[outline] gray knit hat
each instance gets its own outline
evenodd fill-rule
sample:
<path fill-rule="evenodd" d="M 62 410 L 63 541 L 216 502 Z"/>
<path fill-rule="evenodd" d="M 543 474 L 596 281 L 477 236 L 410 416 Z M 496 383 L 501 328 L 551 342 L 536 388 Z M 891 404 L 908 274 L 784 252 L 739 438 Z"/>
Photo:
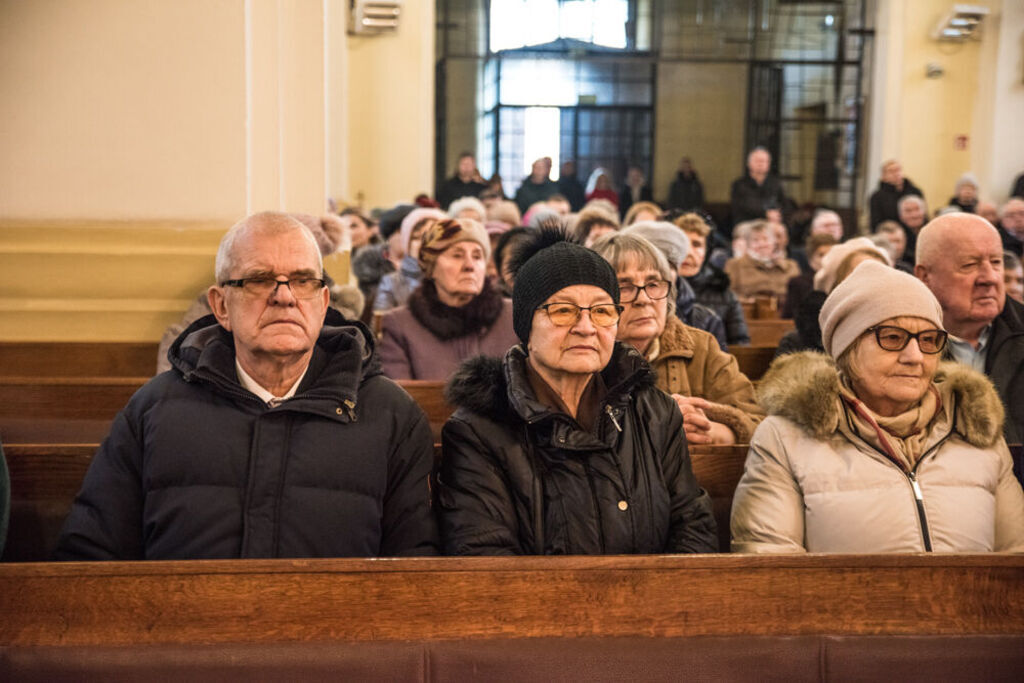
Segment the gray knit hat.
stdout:
<path fill-rule="evenodd" d="M 513 302 L 513 326 L 518 337 L 525 344 L 529 339 L 534 312 L 548 297 L 564 288 L 575 285 L 592 285 L 607 291 L 615 304 L 619 304 L 619 288 L 616 274 L 609 263 L 592 251 L 572 241 L 560 229 L 544 229 L 519 246 L 509 259 L 509 268 L 514 273 Z"/>
<path fill-rule="evenodd" d="M 825 301 L 819 316 L 824 348 L 833 358 L 837 358 L 856 341 L 859 336 L 869 328 L 889 319 L 899 317 L 918 317 L 929 321 L 938 329 L 942 329 L 942 307 L 925 284 L 913 276 L 873 260 L 867 260 L 858 265 L 849 276 L 833 289 Z"/>
<path fill-rule="evenodd" d="M 674 271 L 678 269 L 679 265 L 685 260 L 690 250 L 690 240 L 684 231 L 672 223 L 661 221 L 641 221 L 624 228 L 621 232 L 625 234 L 635 234 L 648 240 L 663 253 Z"/>

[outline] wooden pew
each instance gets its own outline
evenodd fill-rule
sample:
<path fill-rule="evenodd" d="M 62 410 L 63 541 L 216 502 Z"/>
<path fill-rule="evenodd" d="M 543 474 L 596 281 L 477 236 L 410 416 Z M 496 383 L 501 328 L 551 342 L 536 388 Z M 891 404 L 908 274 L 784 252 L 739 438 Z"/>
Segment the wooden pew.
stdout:
<path fill-rule="evenodd" d="M 427 417 L 435 442 L 440 442 L 441 431 L 445 423 L 454 411 L 454 407 L 445 400 L 443 393 L 445 382 L 430 380 L 398 380 L 397 384 L 409 394 L 423 410 Z"/>
<path fill-rule="evenodd" d="M 870 556 L 660 556 L 274 560 L 0 565 L 0 676 L 6 680 L 279 679 L 330 679 L 437 681 L 472 680 L 648 680 L 671 681 L 696 675 L 706 680 L 1017 680 L 1024 665 L 1024 556 L 920 555 Z"/>
<path fill-rule="evenodd" d="M 47 377 L 101 377 L 105 376 L 128 377 L 150 377 L 155 373 L 158 342 L 0 342 L 0 376 Z"/>
<path fill-rule="evenodd" d="M 114 417 L 126 404 L 131 397 L 150 377 L 0 377 L 0 438 L 6 443 L 47 442 L 86 443 L 99 441 L 104 438 Z"/>
<path fill-rule="evenodd" d="M 4 449 L 10 472 L 12 501 L 10 529 L 3 559 L 9 561 L 39 561 L 49 557 L 55 545 L 61 526 L 80 487 L 98 444 L 5 444 Z M 691 446 L 692 465 L 697 480 L 709 493 L 719 527 L 720 549 L 727 553 L 729 547 L 728 524 L 733 492 L 742 473 L 747 447 L 735 446 Z M 440 446 L 436 446 L 435 458 L 440 456 Z"/>
<path fill-rule="evenodd" d="M 760 319 L 746 321 L 751 339 L 750 346 L 777 346 L 784 335 L 795 329 L 794 321 L 790 319 Z"/>
<path fill-rule="evenodd" d="M 777 349 L 777 345 L 757 346 L 745 346 L 731 345 L 728 352 L 736 358 L 740 369 L 753 383 L 761 379 L 773 360 Z"/>

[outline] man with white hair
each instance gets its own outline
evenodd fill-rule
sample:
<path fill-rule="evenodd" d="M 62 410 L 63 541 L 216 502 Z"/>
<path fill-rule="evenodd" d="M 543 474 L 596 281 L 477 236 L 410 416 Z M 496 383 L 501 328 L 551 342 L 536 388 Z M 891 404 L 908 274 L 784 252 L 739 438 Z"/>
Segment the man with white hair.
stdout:
<path fill-rule="evenodd" d="M 221 241 L 216 260 L 216 283 L 207 293 L 213 313 L 192 323 L 170 347 L 171 370 L 156 376 L 132 397 L 94 458 L 58 541 L 57 560 L 201 559 L 251 557 L 322 557 L 436 554 L 437 532 L 429 501 L 428 480 L 432 465 L 432 437 L 424 414 L 408 395 L 381 374 L 369 330 L 329 309 L 320 251 L 309 230 L 287 214 L 265 212 L 250 217 L 233 226 Z"/>
<path fill-rule="evenodd" d="M 901 163 L 895 159 L 889 159 L 883 163 L 878 187 L 869 199 L 870 213 L 870 225 L 872 232 L 883 220 L 898 220 L 898 212 L 897 205 L 900 199 L 910 196 L 923 196 L 921 190 L 912 183 L 908 178 L 904 177 Z"/>
<path fill-rule="evenodd" d="M 1021 443 L 1024 432 L 1024 305 L 1006 298 L 1003 269 L 1003 249 L 999 234 L 991 224 L 976 215 L 964 213 L 951 213 L 937 218 L 927 224 L 918 236 L 915 275 L 929 287 L 942 306 L 944 327 L 950 334 L 947 352 L 952 358 L 985 373 L 993 381 L 1007 410 L 1004 432 L 1008 444 Z"/>
<path fill-rule="evenodd" d="M 999 214 L 1000 222 L 999 228 L 1005 249 L 1021 256 L 1024 252 L 1024 198 L 1013 197 L 1000 208 Z"/>

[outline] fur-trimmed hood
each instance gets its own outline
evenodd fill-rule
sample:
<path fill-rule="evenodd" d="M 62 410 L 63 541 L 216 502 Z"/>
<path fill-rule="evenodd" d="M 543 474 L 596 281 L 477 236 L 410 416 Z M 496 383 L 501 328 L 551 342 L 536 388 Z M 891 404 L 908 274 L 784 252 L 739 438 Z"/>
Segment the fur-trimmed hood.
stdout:
<path fill-rule="evenodd" d="M 499 421 L 506 421 L 515 413 L 525 420 L 536 418 L 549 411 L 535 400 L 525 371 L 526 355 L 521 344 L 510 348 L 504 359 L 482 356 L 472 358 L 462 363 L 459 369 L 450 379 L 445 388 L 445 398 L 453 406 Z M 611 359 L 601 374 L 608 389 L 607 404 L 624 401 L 632 390 L 640 386 L 655 386 L 655 376 L 638 352 L 630 346 L 617 341 Z"/>
<path fill-rule="evenodd" d="M 829 356 L 815 352 L 803 352 L 780 357 L 772 365 L 761 381 L 758 390 L 758 401 L 769 415 L 777 415 L 790 419 L 815 438 L 825 438 L 834 433 L 841 417 L 840 398 L 840 377 L 837 366 Z M 939 365 L 933 380 L 935 384 L 950 391 L 955 398 L 956 429 L 967 442 L 977 447 L 986 448 L 995 444 L 1002 435 L 1004 409 L 994 387 L 987 377 L 959 363 L 944 362 Z"/>

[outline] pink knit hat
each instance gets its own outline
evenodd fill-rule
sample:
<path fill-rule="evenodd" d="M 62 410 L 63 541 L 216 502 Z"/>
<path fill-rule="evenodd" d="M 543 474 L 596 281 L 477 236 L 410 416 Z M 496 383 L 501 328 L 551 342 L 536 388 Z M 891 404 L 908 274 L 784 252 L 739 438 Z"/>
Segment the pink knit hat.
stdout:
<path fill-rule="evenodd" d="M 904 317 L 918 317 L 930 322 L 938 329 L 942 329 L 942 309 L 938 301 L 925 284 L 913 276 L 873 260 L 866 260 L 856 266 L 852 273 L 833 289 L 825 301 L 819 316 L 823 345 L 832 358 L 838 358 L 867 329 L 891 318 Z"/>
<path fill-rule="evenodd" d="M 400 229 L 401 237 L 401 244 L 404 251 L 408 254 L 409 248 L 409 242 L 414 228 L 422 221 L 426 219 L 444 220 L 448 218 L 447 214 L 439 209 L 433 208 L 417 208 L 410 212 L 402 221 Z"/>
<path fill-rule="evenodd" d="M 847 257 L 854 253 L 864 251 L 872 252 L 882 257 L 887 265 L 891 266 L 892 262 L 888 253 L 869 239 L 865 237 L 857 237 L 832 247 L 824 257 L 820 268 L 814 275 L 814 289 L 828 293 L 834 287 L 839 267 Z"/>

